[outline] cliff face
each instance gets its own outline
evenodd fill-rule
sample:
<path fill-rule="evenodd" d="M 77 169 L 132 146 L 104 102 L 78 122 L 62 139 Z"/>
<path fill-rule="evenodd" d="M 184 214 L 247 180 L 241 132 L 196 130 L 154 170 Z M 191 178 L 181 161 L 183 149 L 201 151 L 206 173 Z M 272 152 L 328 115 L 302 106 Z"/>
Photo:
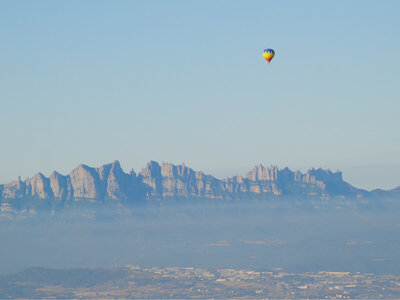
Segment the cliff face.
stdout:
<path fill-rule="evenodd" d="M 261 165 L 256 166 L 244 176 L 236 176 L 220 180 L 214 177 L 192 169 L 184 165 L 175 165 L 168 163 L 159 164 L 153 161 L 149 162 L 143 170 L 138 174 L 132 171 L 128 174 L 123 171 L 118 160 L 112 163 L 104 165 L 99 168 L 93 168 L 82 164 L 65 176 L 53 171 L 49 178 L 40 173 L 23 181 L 19 179 L 8 184 L 0 185 L 0 199 L 34 198 L 47 199 L 53 199 L 59 201 L 78 201 L 82 200 L 103 201 L 107 200 L 132 202 L 146 200 L 160 200 L 173 197 L 186 198 L 233 199 L 251 197 L 283 196 L 287 195 L 328 199 L 334 197 L 366 197 L 371 193 L 358 189 L 343 181 L 341 172 L 334 173 L 329 170 L 317 169 L 310 169 L 305 175 L 299 171 L 294 172 L 287 168 L 279 169 L 275 166 L 266 168 Z"/>
<path fill-rule="evenodd" d="M 40 173 L 38 173 L 33 177 L 25 181 L 26 189 L 25 194 L 31 196 L 38 196 L 39 198 L 48 199 L 54 198 L 54 194 L 52 189 L 50 185 L 50 180 Z"/>
<path fill-rule="evenodd" d="M 200 172 L 196 172 L 190 168 L 186 167 L 184 164 L 176 166 L 169 163 L 163 163 L 161 166 L 162 196 L 165 197 L 194 197 L 217 198 L 222 198 L 222 185 L 220 181 L 213 177 Z"/>
<path fill-rule="evenodd" d="M 57 199 L 63 200 L 73 198 L 73 188 L 71 182 L 71 180 L 69 176 L 64 176 L 55 171 L 49 176 L 50 182 L 50 186 L 53 192 L 54 198 Z"/>
<path fill-rule="evenodd" d="M 136 175 L 133 171 L 129 174 L 124 173 L 118 161 L 116 161 L 110 166 L 110 170 L 107 177 L 107 181 L 105 182 L 106 192 L 105 197 L 109 199 L 118 200 L 126 200 L 137 197 L 136 192 L 140 192 L 138 190 Z"/>

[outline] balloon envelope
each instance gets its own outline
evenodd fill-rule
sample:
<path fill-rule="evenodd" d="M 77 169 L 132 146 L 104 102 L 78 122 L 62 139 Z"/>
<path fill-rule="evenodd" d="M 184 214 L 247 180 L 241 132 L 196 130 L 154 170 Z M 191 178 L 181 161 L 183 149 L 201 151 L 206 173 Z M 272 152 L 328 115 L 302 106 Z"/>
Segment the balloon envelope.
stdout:
<path fill-rule="evenodd" d="M 265 49 L 263 52 L 263 56 L 268 62 L 269 64 L 270 62 L 274 56 L 275 55 L 275 51 L 272 49 Z"/>

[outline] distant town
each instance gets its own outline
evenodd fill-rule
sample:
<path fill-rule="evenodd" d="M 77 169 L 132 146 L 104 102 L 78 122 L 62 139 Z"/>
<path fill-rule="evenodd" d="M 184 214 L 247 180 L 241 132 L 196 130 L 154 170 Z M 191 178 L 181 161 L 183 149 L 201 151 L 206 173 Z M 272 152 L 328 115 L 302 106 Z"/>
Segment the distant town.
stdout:
<path fill-rule="evenodd" d="M 400 298 L 400 277 L 392 275 L 380 275 L 344 272 L 331 272 L 327 271 L 303 273 L 292 273 L 277 269 L 267 271 L 243 269 L 221 269 L 211 270 L 189 267 L 184 268 L 180 267 L 160 268 L 156 267 L 146 268 L 130 265 L 121 268 L 107 269 L 54 269 L 34 268 L 28 269 L 17 274 L 0 277 L 0 297 L 60 298 L 320 298 L 331 299 L 374 298 Z"/>

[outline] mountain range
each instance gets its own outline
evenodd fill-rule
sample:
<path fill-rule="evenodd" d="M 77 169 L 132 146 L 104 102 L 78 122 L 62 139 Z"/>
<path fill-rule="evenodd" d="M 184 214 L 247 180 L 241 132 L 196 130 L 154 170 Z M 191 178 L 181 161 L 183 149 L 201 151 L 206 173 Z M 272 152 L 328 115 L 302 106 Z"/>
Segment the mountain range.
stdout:
<path fill-rule="evenodd" d="M 40 173 L 23 181 L 19 179 L 8 184 L 0 185 L 0 201 L 6 201 L 11 202 L 16 199 L 26 200 L 33 199 L 45 199 L 60 203 L 71 201 L 86 201 L 97 202 L 112 201 L 124 203 L 138 203 L 150 201 L 160 201 L 171 198 L 188 199 L 233 199 L 283 197 L 308 198 L 325 200 L 336 199 L 349 199 L 396 198 L 400 198 L 400 187 L 392 190 L 378 190 L 368 191 L 357 188 L 344 181 L 341 172 L 313 168 L 304 173 L 286 168 L 280 169 L 276 166 L 266 167 L 260 165 L 256 166 L 244 176 L 235 176 L 223 179 L 219 179 L 188 167 L 184 164 L 176 165 L 169 163 L 160 164 L 152 160 L 138 174 L 131 170 L 128 174 L 123 171 L 118 160 L 114 162 L 95 168 L 82 164 L 71 171 L 69 175 L 63 175 L 55 171 L 48 178 Z"/>

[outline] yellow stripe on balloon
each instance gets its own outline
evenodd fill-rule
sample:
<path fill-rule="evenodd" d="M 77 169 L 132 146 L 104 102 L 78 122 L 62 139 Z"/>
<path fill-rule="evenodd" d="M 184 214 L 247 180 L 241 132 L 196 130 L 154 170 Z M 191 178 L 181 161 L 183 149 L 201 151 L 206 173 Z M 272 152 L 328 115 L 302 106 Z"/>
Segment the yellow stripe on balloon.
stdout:
<path fill-rule="evenodd" d="M 263 55 L 265 59 L 272 58 L 274 57 L 274 53 L 272 52 L 264 52 Z"/>

